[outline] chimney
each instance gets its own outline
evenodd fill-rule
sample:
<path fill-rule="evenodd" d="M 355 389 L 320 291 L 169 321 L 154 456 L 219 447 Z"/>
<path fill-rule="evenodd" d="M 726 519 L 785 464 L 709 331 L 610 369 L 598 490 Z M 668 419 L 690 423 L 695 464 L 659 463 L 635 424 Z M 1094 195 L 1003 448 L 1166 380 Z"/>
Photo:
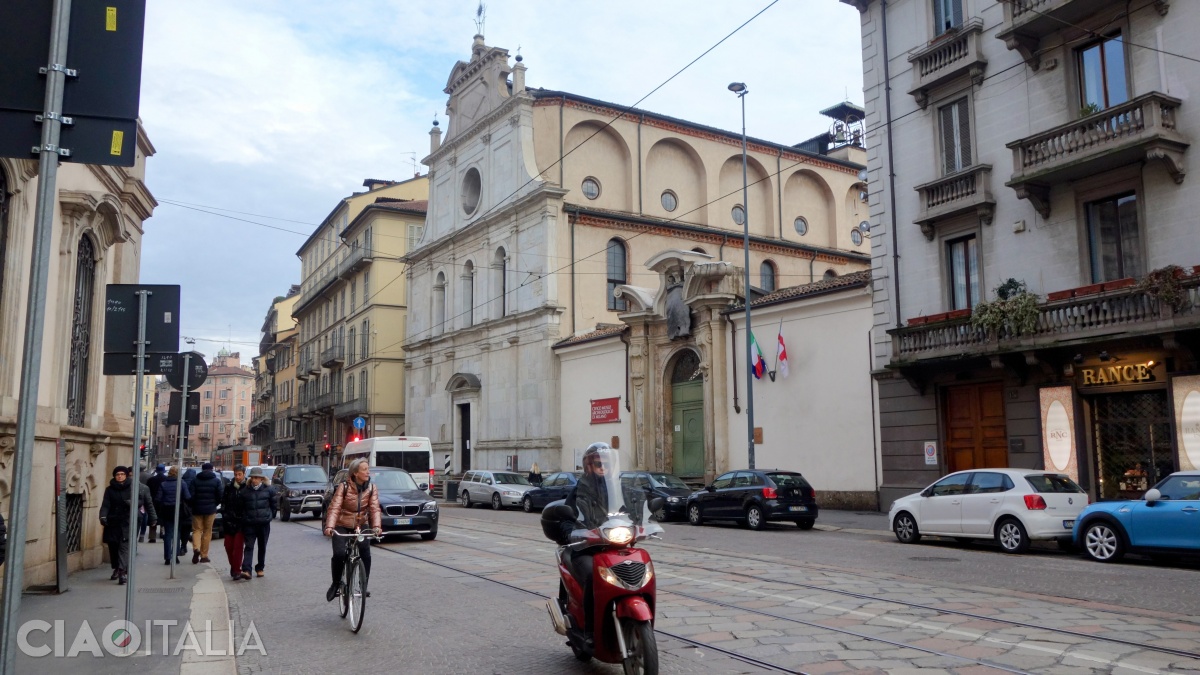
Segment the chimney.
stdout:
<path fill-rule="evenodd" d="M 430 154 L 435 153 L 440 147 L 442 131 L 439 126 L 439 122 L 435 119 L 433 122 L 433 126 L 430 132 Z"/>
<path fill-rule="evenodd" d="M 519 53 L 516 57 L 516 64 L 513 69 L 513 94 L 518 95 L 525 92 L 525 76 L 527 68 L 523 64 L 523 58 Z"/>

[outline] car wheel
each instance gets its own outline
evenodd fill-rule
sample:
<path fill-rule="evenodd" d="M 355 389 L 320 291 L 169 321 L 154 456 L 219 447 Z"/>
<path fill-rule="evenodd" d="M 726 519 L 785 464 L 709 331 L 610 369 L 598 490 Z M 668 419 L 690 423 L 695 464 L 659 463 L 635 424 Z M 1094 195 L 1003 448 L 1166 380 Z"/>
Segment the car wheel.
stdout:
<path fill-rule="evenodd" d="M 532 500 L 527 496 L 522 499 L 522 508 L 524 512 L 528 513 L 532 513 L 534 509 L 532 504 Z"/>
<path fill-rule="evenodd" d="M 766 520 L 760 506 L 753 504 L 746 508 L 745 517 L 745 522 L 747 527 L 752 530 L 760 530 L 764 528 Z"/>
<path fill-rule="evenodd" d="M 429 532 L 420 534 L 421 539 L 425 541 L 430 541 L 436 539 L 437 535 L 437 530 L 435 529 Z"/>
<path fill-rule="evenodd" d="M 802 530 L 811 530 L 815 524 L 815 520 L 811 519 L 802 519 L 796 521 L 797 526 Z"/>
<path fill-rule="evenodd" d="M 902 543 L 907 544 L 914 544 L 920 541 L 921 535 L 917 524 L 913 516 L 907 512 L 901 512 L 895 518 L 893 524 L 893 531 L 898 540 Z"/>
<path fill-rule="evenodd" d="M 286 522 L 290 521 L 291 517 L 291 513 L 289 509 L 285 508 L 280 510 L 280 517 L 281 521 Z"/>
<path fill-rule="evenodd" d="M 460 499 L 460 503 L 462 507 L 466 508 L 470 508 L 472 505 L 469 492 L 465 490 L 461 493 Z"/>
<path fill-rule="evenodd" d="M 1030 541 L 1026 530 L 1019 520 L 1011 517 L 1003 520 L 998 524 L 995 535 L 996 540 L 1004 552 L 1014 554 L 1024 553 L 1029 549 Z"/>
<path fill-rule="evenodd" d="M 503 509 L 503 506 L 501 498 L 498 492 L 493 494 L 491 500 L 491 505 L 494 510 L 498 511 Z"/>
<path fill-rule="evenodd" d="M 1098 522 L 1088 526 L 1084 533 L 1084 552 L 1091 559 L 1098 562 L 1114 562 L 1123 558 L 1125 546 L 1119 533 L 1106 522 Z"/>
<path fill-rule="evenodd" d="M 657 522 L 668 522 L 669 516 L 664 506 L 656 511 L 652 514 L 654 518 Z"/>
<path fill-rule="evenodd" d="M 702 525 L 704 521 L 701 510 L 698 504 L 691 504 L 688 508 L 688 519 L 691 524 L 695 526 Z"/>

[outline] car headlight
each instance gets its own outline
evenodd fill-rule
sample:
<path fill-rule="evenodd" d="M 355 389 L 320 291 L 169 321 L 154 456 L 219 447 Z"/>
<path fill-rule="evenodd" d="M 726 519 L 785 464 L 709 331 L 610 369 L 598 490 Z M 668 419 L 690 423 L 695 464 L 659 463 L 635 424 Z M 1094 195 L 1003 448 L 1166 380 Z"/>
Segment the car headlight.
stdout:
<path fill-rule="evenodd" d="M 293 497 L 300 496 L 300 494 L 298 490 L 288 490 L 288 495 L 289 497 Z"/>
<path fill-rule="evenodd" d="M 436 501 L 426 501 L 422 506 L 422 511 L 436 511 L 438 507 Z"/>
<path fill-rule="evenodd" d="M 514 497 L 520 496 L 521 493 L 517 491 L 507 490 L 503 491 L 503 496 Z"/>
<path fill-rule="evenodd" d="M 681 501 L 680 497 L 673 496 L 668 498 L 668 502 L 673 503 L 677 503 Z"/>
<path fill-rule="evenodd" d="M 602 534 L 609 542 L 617 544 L 625 544 L 629 542 L 633 539 L 633 532 L 631 528 L 623 526 L 602 529 Z"/>

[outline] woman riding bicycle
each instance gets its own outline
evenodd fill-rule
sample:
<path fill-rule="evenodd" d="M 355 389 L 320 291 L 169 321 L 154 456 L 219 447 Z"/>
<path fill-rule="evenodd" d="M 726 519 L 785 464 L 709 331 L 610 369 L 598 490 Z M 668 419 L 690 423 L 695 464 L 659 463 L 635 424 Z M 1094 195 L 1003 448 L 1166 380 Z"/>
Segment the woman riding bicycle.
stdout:
<path fill-rule="evenodd" d="M 335 488 L 325 517 L 324 534 L 331 537 L 334 531 L 343 534 L 351 533 L 369 524 L 377 534 L 382 532 L 380 506 L 377 489 L 370 481 L 370 468 L 367 459 L 356 459 L 349 465 L 347 479 Z M 351 538 L 332 536 L 333 555 L 331 561 L 332 583 L 326 595 L 327 601 L 331 601 L 338 595 L 344 569 L 348 556 L 348 547 L 351 543 Z M 365 539 L 357 543 L 368 581 L 371 567 L 370 541 Z"/>

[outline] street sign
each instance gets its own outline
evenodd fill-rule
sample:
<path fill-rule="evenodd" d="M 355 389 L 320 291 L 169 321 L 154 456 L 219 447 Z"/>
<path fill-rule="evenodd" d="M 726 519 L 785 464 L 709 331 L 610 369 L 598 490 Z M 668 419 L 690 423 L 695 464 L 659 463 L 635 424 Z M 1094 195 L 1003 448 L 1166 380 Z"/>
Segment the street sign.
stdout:
<path fill-rule="evenodd" d="M 102 374 L 107 375 L 136 375 L 136 353 L 104 353 L 103 358 L 103 365 Z M 145 361 L 144 375 L 157 375 L 164 374 L 169 371 L 171 367 L 170 363 L 175 354 L 153 354 L 147 353 Z"/>
<path fill-rule="evenodd" d="M 172 391 L 169 396 L 169 400 L 167 422 L 168 426 L 175 425 L 179 425 L 180 421 L 181 408 L 181 399 L 182 395 L 180 391 Z M 187 423 L 190 425 L 198 425 L 200 420 L 200 397 L 198 391 L 189 391 L 188 397 L 189 401 Z"/>
<path fill-rule="evenodd" d="M 136 353 L 138 334 L 138 291 L 150 291 L 147 301 L 145 336 L 148 353 L 174 353 L 178 351 L 179 331 L 180 285 L 169 285 L 107 284 L 106 289 L 104 353 Z"/>
<path fill-rule="evenodd" d="M 366 425 L 366 421 L 364 417 L 359 416 L 353 419 L 353 425 L 355 429 L 364 429 Z"/>
<path fill-rule="evenodd" d="M 209 369 L 201 354 L 193 351 L 190 357 L 190 367 L 191 371 L 188 378 L 188 390 L 199 388 L 206 380 Z M 172 363 L 162 371 L 170 385 L 178 390 L 182 390 L 183 384 L 184 362 L 184 353 L 171 354 Z"/>

